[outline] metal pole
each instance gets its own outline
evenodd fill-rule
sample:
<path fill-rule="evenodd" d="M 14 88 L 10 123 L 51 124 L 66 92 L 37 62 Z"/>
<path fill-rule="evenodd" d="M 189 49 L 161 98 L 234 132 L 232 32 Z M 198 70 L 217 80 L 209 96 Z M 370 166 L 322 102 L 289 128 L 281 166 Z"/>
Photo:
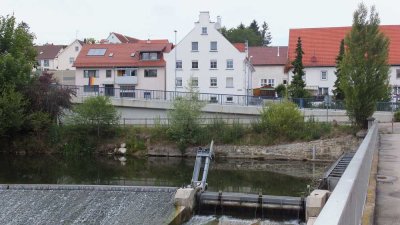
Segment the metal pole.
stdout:
<path fill-rule="evenodd" d="M 212 157 L 213 147 L 213 140 L 212 140 L 210 145 L 210 149 L 208 157 L 207 156 L 206 160 L 203 173 L 202 180 L 201 185 L 202 183 L 202 189 L 204 192 L 206 184 L 206 183 L 208 172 L 209 167 L 211 158 Z"/>
<path fill-rule="evenodd" d="M 176 86 L 177 70 L 176 66 L 177 60 L 177 30 L 174 30 L 175 36 L 175 49 L 174 53 L 175 51 L 174 57 L 175 55 L 175 66 L 174 64 L 175 72 L 174 87 L 175 92 L 174 93 L 174 100 L 176 97 L 176 89 L 177 91 Z"/>

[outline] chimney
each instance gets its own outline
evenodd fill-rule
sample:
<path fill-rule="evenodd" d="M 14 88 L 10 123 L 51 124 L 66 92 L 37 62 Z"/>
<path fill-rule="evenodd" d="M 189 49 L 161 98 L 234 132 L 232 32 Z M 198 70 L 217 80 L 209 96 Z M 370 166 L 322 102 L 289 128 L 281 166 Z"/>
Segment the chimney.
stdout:
<path fill-rule="evenodd" d="M 202 24 L 206 24 L 210 22 L 210 16 L 208 11 L 201 11 L 199 17 L 199 23 Z"/>
<path fill-rule="evenodd" d="M 215 27 L 217 30 L 221 29 L 222 25 L 221 21 L 221 17 L 219 16 L 217 16 L 217 22 L 215 23 Z"/>
<path fill-rule="evenodd" d="M 279 58 L 280 54 L 280 47 L 278 45 L 277 51 L 277 55 Z"/>

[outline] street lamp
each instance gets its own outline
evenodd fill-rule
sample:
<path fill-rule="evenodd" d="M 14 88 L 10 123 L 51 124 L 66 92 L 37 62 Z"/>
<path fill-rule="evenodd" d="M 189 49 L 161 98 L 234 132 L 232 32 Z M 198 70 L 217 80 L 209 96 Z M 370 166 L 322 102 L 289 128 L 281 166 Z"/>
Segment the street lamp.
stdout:
<path fill-rule="evenodd" d="M 177 30 L 174 30 L 175 38 L 175 44 L 174 48 L 175 48 L 174 54 L 175 58 L 175 65 L 174 63 L 175 71 L 175 75 L 174 84 L 175 90 L 174 95 L 176 95 L 176 89 L 177 91 L 176 87 L 177 77 L 176 78 L 177 70 L 177 65 L 176 67 L 177 61 Z"/>

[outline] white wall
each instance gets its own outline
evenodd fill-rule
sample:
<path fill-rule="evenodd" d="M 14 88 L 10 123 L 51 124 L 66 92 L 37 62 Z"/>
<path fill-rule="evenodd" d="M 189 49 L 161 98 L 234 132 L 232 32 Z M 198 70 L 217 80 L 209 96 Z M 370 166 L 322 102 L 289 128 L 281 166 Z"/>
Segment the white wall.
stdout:
<path fill-rule="evenodd" d="M 283 80 L 289 81 L 288 80 L 288 74 L 284 74 L 284 65 L 275 65 L 270 66 L 268 65 L 264 65 L 262 66 L 254 66 L 255 70 L 252 74 L 252 79 L 251 83 L 252 85 L 252 89 L 261 87 L 261 79 L 274 79 L 274 87 L 278 86 L 279 84 L 283 84 Z"/>
<path fill-rule="evenodd" d="M 190 77 L 198 77 L 198 88 L 198 92 L 209 93 L 230 94 L 245 95 L 245 65 L 244 61 L 246 57 L 246 53 L 239 51 L 215 29 L 215 23 L 210 22 L 209 12 L 202 12 L 199 19 L 192 31 L 187 34 L 170 53 L 165 53 L 164 57 L 167 63 L 166 69 L 167 73 L 167 91 L 175 91 L 175 54 L 177 54 L 177 60 L 182 60 L 182 69 L 176 71 L 176 77 L 182 77 L 183 87 L 177 87 L 177 91 L 186 91 Z M 210 41 L 217 41 L 218 51 L 214 52 L 210 52 Z M 226 88 L 226 77 L 233 77 L 233 88 Z M 217 87 L 210 87 L 210 77 L 217 77 Z M 210 69 L 210 60 L 217 60 L 218 69 Z M 233 59 L 233 69 L 226 69 L 226 63 L 228 59 Z M 198 42 L 199 49 L 198 52 L 192 52 L 192 42 Z M 192 69 L 192 60 L 198 60 L 199 65 L 199 69 Z M 202 35 L 202 27 L 207 27 L 207 35 Z"/>
<path fill-rule="evenodd" d="M 68 46 L 60 53 L 58 55 L 56 59 L 57 67 L 58 70 L 75 70 L 75 67 L 73 67 L 73 61 L 71 64 L 70 59 L 71 57 L 74 58 L 74 62 L 75 61 L 82 47 L 78 40 L 76 40 L 73 42 Z M 78 49 L 78 51 L 76 51 L 76 46 Z"/>
<path fill-rule="evenodd" d="M 116 35 L 114 33 L 112 33 L 108 36 L 107 41 L 110 43 L 117 44 L 122 42 L 116 37 Z"/>
<path fill-rule="evenodd" d="M 40 66 L 42 69 L 43 70 L 47 69 L 48 70 L 56 70 L 56 64 L 55 60 L 51 59 L 48 59 L 49 63 L 48 65 L 50 66 L 44 66 L 44 62 L 45 60 L 43 59 L 41 60 L 40 61 Z"/>
<path fill-rule="evenodd" d="M 305 74 L 306 89 L 311 89 L 317 92 L 318 94 L 318 88 L 323 88 L 327 87 L 329 90 L 329 95 L 333 95 L 333 87 L 336 80 L 335 69 L 336 71 L 335 67 L 308 67 L 304 69 L 306 76 Z M 327 74 L 327 79 L 322 81 L 321 76 L 321 72 L 326 70 Z M 293 77 L 293 73 L 291 72 L 289 73 L 290 77 L 289 76 L 290 80 L 291 81 Z"/>
<path fill-rule="evenodd" d="M 392 85 L 392 87 L 400 87 L 400 78 L 397 78 L 396 71 L 396 70 L 400 69 L 400 66 L 392 66 L 390 70 L 390 76 L 389 74 L 390 78 L 389 77 L 390 81 L 390 85 Z M 400 92 L 398 93 L 399 95 L 400 93 Z"/>
<path fill-rule="evenodd" d="M 136 89 L 155 90 L 165 90 L 165 67 L 150 67 L 148 68 L 138 68 L 137 75 L 137 85 L 134 84 Z M 115 83 L 115 77 L 117 69 L 115 68 L 77 68 L 76 72 L 75 85 L 81 86 L 88 85 L 89 79 L 84 77 L 84 70 L 99 70 L 99 77 L 94 78 L 94 85 L 98 85 L 103 88 L 104 84 L 114 84 L 114 88 L 119 88 L 119 85 Z M 157 69 L 157 77 L 144 77 L 144 73 L 145 69 Z M 112 70 L 111 77 L 107 78 L 106 75 L 106 70 Z"/>

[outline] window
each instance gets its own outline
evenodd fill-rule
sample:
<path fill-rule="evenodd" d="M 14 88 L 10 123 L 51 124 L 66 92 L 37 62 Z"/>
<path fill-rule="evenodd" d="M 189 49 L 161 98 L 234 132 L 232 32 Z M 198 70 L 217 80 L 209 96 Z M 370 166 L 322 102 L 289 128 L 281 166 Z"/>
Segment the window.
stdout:
<path fill-rule="evenodd" d="M 233 77 L 227 77 L 226 80 L 226 88 L 233 88 L 234 87 L 233 82 Z"/>
<path fill-rule="evenodd" d="M 182 87 L 183 86 L 182 81 L 182 77 L 177 77 L 176 80 L 176 87 Z"/>
<path fill-rule="evenodd" d="M 233 69 L 233 60 L 232 59 L 228 59 L 227 61 L 226 68 L 229 69 Z"/>
<path fill-rule="evenodd" d="M 211 60 L 210 63 L 210 68 L 213 69 L 217 69 L 217 61 L 215 60 Z"/>
<path fill-rule="evenodd" d="M 193 77 L 192 79 L 191 77 L 191 86 L 194 87 L 198 87 L 198 78 L 197 77 Z"/>
<path fill-rule="evenodd" d="M 49 67 L 49 60 L 44 60 L 43 65 L 45 67 Z"/>
<path fill-rule="evenodd" d="M 132 76 L 136 76 L 137 74 L 137 69 L 133 69 L 131 70 L 130 71 L 130 75 Z"/>
<path fill-rule="evenodd" d="M 182 61 L 181 60 L 177 60 L 176 63 L 176 69 L 182 69 Z"/>
<path fill-rule="evenodd" d="M 198 51 L 198 42 L 192 42 L 192 51 Z"/>
<path fill-rule="evenodd" d="M 84 92 L 98 92 L 99 90 L 99 85 L 84 85 Z"/>
<path fill-rule="evenodd" d="M 267 84 L 271 86 L 272 87 L 274 87 L 274 79 L 268 79 L 268 80 Z"/>
<path fill-rule="evenodd" d="M 398 86 L 393 86 L 393 95 L 399 95 L 400 93 L 400 87 Z"/>
<path fill-rule="evenodd" d="M 321 71 L 321 80 L 327 80 L 327 71 Z"/>
<path fill-rule="evenodd" d="M 86 54 L 89 56 L 104 56 L 107 49 L 89 49 L 88 53 Z"/>
<path fill-rule="evenodd" d="M 233 97 L 231 96 L 227 96 L 226 98 L 226 102 L 231 103 L 233 102 Z"/>
<path fill-rule="evenodd" d="M 74 57 L 70 57 L 69 60 L 70 64 L 73 64 L 74 62 Z"/>
<path fill-rule="evenodd" d="M 131 85 L 121 85 L 120 88 L 120 97 L 128 97 L 135 98 L 135 86 Z"/>
<path fill-rule="evenodd" d="M 198 69 L 198 61 L 192 61 L 192 69 Z"/>
<path fill-rule="evenodd" d="M 326 87 L 319 87 L 318 90 L 318 95 L 328 95 L 329 93 L 329 89 Z"/>
<path fill-rule="evenodd" d="M 396 78 L 399 79 L 400 79 L 400 69 L 396 69 Z"/>
<path fill-rule="evenodd" d="M 159 56 L 157 52 L 142 52 L 141 55 L 141 60 L 158 60 L 159 58 Z"/>
<path fill-rule="evenodd" d="M 211 77 L 210 80 L 210 87 L 217 87 L 217 78 L 215 77 Z"/>
<path fill-rule="evenodd" d="M 106 78 L 111 78 L 111 75 L 112 71 L 110 70 L 106 70 Z"/>
<path fill-rule="evenodd" d="M 155 69 L 145 69 L 144 73 L 144 77 L 157 77 L 157 70 Z"/>
<path fill-rule="evenodd" d="M 151 92 L 147 91 L 145 91 L 144 94 L 144 98 L 147 99 L 151 99 Z"/>
<path fill-rule="evenodd" d="M 84 78 L 95 77 L 99 77 L 99 74 L 97 70 L 84 70 Z"/>
<path fill-rule="evenodd" d="M 75 46 L 75 51 L 79 51 L 79 46 Z"/>
<path fill-rule="evenodd" d="M 285 85 L 287 84 L 287 80 L 285 78 L 283 81 L 284 86 Z"/>
<path fill-rule="evenodd" d="M 202 34 L 205 35 L 207 34 L 207 27 L 202 27 Z"/>
<path fill-rule="evenodd" d="M 215 41 L 211 41 L 210 44 L 210 51 L 217 51 L 217 42 Z"/>
<path fill-rule="evenodd" d="M 210 99 L 210 103 L 218 103 L 218 101 L 217 96 L 211 96 Z"/>
<path fill-rule="evenodd" d="M 261 79 L 260 84 L 261 87 L 263 87 L 267 85 L 267 79 Z"/>

